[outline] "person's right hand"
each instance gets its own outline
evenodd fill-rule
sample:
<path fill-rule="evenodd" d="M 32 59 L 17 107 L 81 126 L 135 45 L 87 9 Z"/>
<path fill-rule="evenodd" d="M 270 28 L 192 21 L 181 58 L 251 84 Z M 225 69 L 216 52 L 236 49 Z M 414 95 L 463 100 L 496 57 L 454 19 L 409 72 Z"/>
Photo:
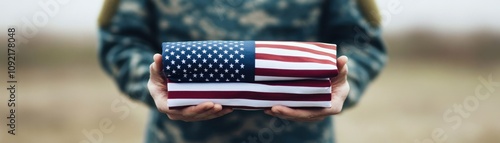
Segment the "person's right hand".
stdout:
<path fill-rule="evenodd" d="M 166 78 L 162 76 L 161 72 L 162 66 L 162 57 L 160 54 L 156 54 L 153 56 L 154 62 L 150 66 L 150 78 L 147 85 L 150 93 L 155 102 L 157 108 L 159 112 L 165 113 L 172 120 L 180 120 L 189 122 L 207 120 L 219 117 L 232 112 L 232 109 L 228 108 L 223 108 L 222 105 L 211 102 L 206 102 L 199 104 L 195 106 L 190 106 L 185 108 L 179 109 L 170 109 L 167 105 L 168 93 L 168 89 L 167 85 Z"/>

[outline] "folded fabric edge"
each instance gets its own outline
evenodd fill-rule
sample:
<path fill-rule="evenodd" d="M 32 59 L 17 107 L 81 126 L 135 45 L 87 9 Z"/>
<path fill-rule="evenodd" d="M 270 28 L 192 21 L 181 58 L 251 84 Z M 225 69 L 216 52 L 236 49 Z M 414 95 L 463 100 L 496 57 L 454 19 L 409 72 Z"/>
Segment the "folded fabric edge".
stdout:
<path fill-rule="evenodd" d="M 168 107 L 174 108 L 178 107 L 182 107 L 196 105 L 205 102 L 213 102 L 219 104 L 223 106 L 232 107 L 239 107 L 246 108 L 244 107 L 257 108 L 267 108 L 271 107 L 275 105 L 281 105 L 289 107 L 331 107 L 331 102 L 329 101 L 272 101 L 262 100 L 242 99 L 168 99 L 167 102 Z"/>

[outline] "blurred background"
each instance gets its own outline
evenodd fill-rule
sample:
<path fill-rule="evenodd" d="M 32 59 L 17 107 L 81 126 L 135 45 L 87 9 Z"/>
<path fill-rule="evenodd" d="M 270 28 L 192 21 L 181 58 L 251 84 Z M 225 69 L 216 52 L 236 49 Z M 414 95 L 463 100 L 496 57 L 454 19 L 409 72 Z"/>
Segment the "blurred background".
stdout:
<path fill-rule="evenodd" d="M 494 87 L 490 97 L 483 100 L 477 100 L 477 108 L 467 112 L 471 116 L 459 116 L 459 114 L 444 114 L 449 110 L 454 110 L 455 105 L 473 105 L 471 98 L 475 98 L 477 86 L 483 86 L 480 77 L 487 79 L 492 74 L 492 80 L 500 83 L 500 1 L 494 0 L 376 0 L 383 17 L 383 36 L 388 49 L 389 61 L 384 71 L 370 87 L 357 107 L 346 110 L 335 118 L 335 127 L 338 143 L 364 143 L 368 142 L 393 143 L 417 143 L 424 142 L 429 143 L 441 133 L 446 137 L 444 142 L 455 143 L 495 143 L 500 142 L 500 96 L 500 87 Z M 102 70 L 97 61 L 97 20 L 103 1 L 99 0 L 60 0 L 60 11 L 47 19 L 47 24 L 40 28 L 20 45 L 17 54 L 17 116 L 16 136 L 7 135 L 6 117 L 9 116 L 6 104 L 7 98 L 6 43 L 7 27 L 12 26 L 19 28 L 23 25 L 23 19 L 29 19 L 38 12 L 44 11 L 38 3 L 46 0 L 19 0 L 3 2 L 0 8 L 0 42 L 1 46 L 0 63 L 0 92 L 0 142 L 17 142 L 21 143 L 36 142 L 66 143 L 83 141 L 86 137 L 84 133 L 99 130 L 99 121 L 111 121 L 113 131 L 101 133 L 104 142 L 142 142 L 149 111 L 144 105 L 130 100 L 118 91 L 117 87 Z M 456 122 L 445 119 L 445 116 L 458 118 L 462 122 L 453 128 Z M 118 107 L 126 112 L 117 112 L 113 107 Z"/>

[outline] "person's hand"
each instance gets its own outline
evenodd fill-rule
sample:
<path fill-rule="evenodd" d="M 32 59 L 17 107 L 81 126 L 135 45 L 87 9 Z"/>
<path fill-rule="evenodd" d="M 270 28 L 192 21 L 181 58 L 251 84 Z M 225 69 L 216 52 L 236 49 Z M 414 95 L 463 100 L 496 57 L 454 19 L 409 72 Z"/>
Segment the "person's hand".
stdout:
<path fill-rule="evenodd" d="M 280 105 L 276 105 L 271 108 L 264 111 L 267 114 L 288 120 L 309 122 L 318 121 L 323 121 L 326 117 L 340 113 L 342 109 L 344 101 L 345 101 L 350 90 L 350 87 L 348 83 L 347 78 L 348 69 L 347 64 L 348 59 L 346 56 L 342 56 L 337 59 L 337 65 L 339 68 L 339 74 L 335 77 L 331 78 L 332 96 L 331 104 L 332 106 L 331 108 L 311 109 L 295 109 Z"/>
<path fill-rule="evenodd" d="M 166 78 L 162 76 L 161 72 L 162 66 L 162 57 L 160 54 L 156 54 L 153 56 L 154 62 L 150 66 L 150 78 L 147 85 L 149 91 L 155 102 L 157 108 L 159 112 L 165 113 L 171 120 L 194 121 L 198 121 L 207 120 L 219 117 L 232 112 L 232 109 L 228 108 L 224 108 L 219 104 L 215 104 L 212 102 L 206 102 L 199 104 L 195 106 L 190 106 L 185 108 L 179 109 L 170 109 L 167 105 L 168 93 L 168 89 L 167 85 Z"/>

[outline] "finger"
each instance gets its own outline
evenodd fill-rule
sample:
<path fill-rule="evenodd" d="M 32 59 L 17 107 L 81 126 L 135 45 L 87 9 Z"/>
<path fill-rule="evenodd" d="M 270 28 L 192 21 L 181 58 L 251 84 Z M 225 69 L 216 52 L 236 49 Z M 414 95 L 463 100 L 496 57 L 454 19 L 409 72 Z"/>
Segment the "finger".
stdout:
<path fill-rule="evenodd" d="M 169 118 L 173 120 L 185 120 L 192 119 L 192 117 L 185 116 L 186 112 L 189 112 L 186 110 L 191 110 L 192 112 L 192 109 L 187 109 L 190 108 L 195 108 L 195 106 L 188 106 L 190 107 L 178 108 L 170 109 L 163 113 L 166 113 Z M 205 109 L 208 110 L 210 109 Z"/>
<path fill-rule="evenodd" d="M 337 59 L 337 65 L 339 72 L 339 74 L 331 79 L 332 85 L 342 84 L 343 82 L 347 81 L 348 67 L 347 65 L 348 59 L 346 56 L 342 56 Z"/>
<path fill-rule="evenodd" d="M 196 116 L 194 115 L 200 114 L 213 108 L 215 104 L 212 102 L 206 102 L 199 104 L 195 106 L 191 106 L 181 110 L 183 116 L 190 118 Z"/>
<path fill-rule="evenodd" d="M 340 113 L 342 110 L 344 102 L 347 97 L 348 96 L 337 95 L 333 95 L 332 98 L 332 105 L 330 109 L 329 108 L 330 113 L 334 115 Z"/>
<path fill-rule="evenodd" d="M 295 119 L 295 117 L 286 116 L 278 113 L 274 113 L 273 111 L 269 110 L 268 111 L 264 111 L 265 113 L 266 114 L 276 117 L 287 120 L 297 121 Z"/>
<path fill-rule="evenodd" d="M 205 103 L 200 104 L 195 106 L 191 106 L 183 108 L 177 109 L 170 109 L 165 112 L 170 119 L 173 120 L 174 120 L 193 121 L 195 121 L 194 120 L 193 116 L 197 114 L 198 111 L 199 112 L 205 112 L 211 109 L 212 108 L 207 107 Z M 195 112 L 197 113 L 193 113 L 191 112 Z"/>
<path fill-rule="evenodd" d="M 222 110 L 213 114 L 204 118 L 207 120 L 217 118 L 228 114 L 232 112 L 233 110 L 234 109 L 227 108 L 223 108 Z"/>
<path fill-rule="evenodd" d="M 265 111 L 266 114 L 276 117 L 286 120 L 294 121 L 303 122 L 307 122 L 311 120 L 312 119 L 316 119 L 314 118 L 309 119 L 298 117 L 294 117 L 286 115 L 274 113 L 273 112 L 269 110 L 270 111 Z"/>
<path fill-rule="evenodd" d="M 338 58 L 338 60 L 339 74 L 338 76 L 331 79 L 332 85 L 332 107 L 328 110 L 330 114 L 334 115 L 340 113 L 343 107 L 344 102 L 347 97 L 348 93 L 350 89 L 347 79 L 348 73 L 348 67 L 347 62 L 348 64 L 348 59 L 346 56 L 342 56 Z"/>
<path fill-rule="evenodd" d="M 150 79 L 151 79 L 159 83 L 164 83 L 164 78 L 160 75 L 162 75 L 161 71 L 162 67 L 162 56 L 159 54 L 155 54 L 153 57 L 154 62 L 150 65 Z"/>
<path fill-rule="evenodd" d="M 339 70 L 340 71 L 338 76 L 333 78 L 332 79 L 332 106 L 329 110 L 329 113 L 333 115 L 341 112 L 343 107 L 344 102 L 347 97 L 348 93 L 350 89 L 347 79 L 348 73 L 348 64 L 347 66 L 348 58 L 345 56 L 340 56 L 342 57 L 338 58 Z"/>
<path fill-rule="evenodd" d="M 294 117 L 278 114 L 275 114 L 271 112 L 266 112 L 266 114 L 277 117 L 282 119 L 294 121 L 303 122 L 315 122 L 324 120 L 327 116 L 316 117 L 312 118 L 308 118 Z"/>
<path fill-rule="evenodd" d="M 323 116 L 323 114 L 327 114 L 327 110 L 325 109 L 294 109 L 284 106 L 279 105 L 277 106 L 273 106 L 271 110 L 273 114 L 284 118 L 295 119 L 299 118 L 306 119 L 310 119 L 315 118 L 319 116 Z"/>
<path fill-rule="evenodd" d="M 222 110 L 222 106 L 220 104 L 216 104 L 213 106 L 214 107 L 202 113 L 195 115 L 194 118 L 204 118 L 212 115 Z"/>
<path fill-rule="evenodd" d="M 225 109 L 223 109 L 213 114 L 209 115 L 205 117 L 200 118 L 186 117 L 181 117 L 184 119 L 180 119 L 187 122 L 191 122 L 198 121 L 208 120 L 220 117 L 225 115 L 228 114 L 234 110 L 227 108 Z"/>
<path fill-rule="evenodd" d="M 339 56 L 341 57 L 337 58 L 337 65 L 340 69 L 341 68 L 345 65 L 346 65 L 346 64 L 348 61 L 348 57 L 346 56 Z"/>
<path fill-rule="evenodd" d="M 161 55 L 156 53 L 153 57 L 154 62 L 150 65 L 150 78 L 148 82 L 148 89 L 151 95 L 155 102 L 155 104 L 159 111 L 163 113 L 168 113 L 169 109 L 167 105 L 168 93 L 168 88 L 164 79 L 160 76 L 161 70 Z"/>
<path fill-rule="evenodd" d="M 268 109 L 264 111 L 264 113 L 272 116 L 278 117 L 284 119 L 290 120 L 291 118 L 290 116 L 282 115 L 281 113 L 277 113 L 280 111 L 275 111 L 273 112 L 272 108 L 270 109 Z"/>
<path fill-rule="evenodd" d="M 166 94 L 167 88 L 168 88 L 165 81 L 164 77 L 161 76 L 161 55 L 157 54 L 156 53 L 153 57 L 154 61 L 150 66 L 150 77 L 148 83 L 148 88 L 150 92 L 153 91 L 157 91 Z M 160 96 L 161 94 L 160 95 L 156 94 L 154 95 Z M 155 98 L 154 96 L 153 98 Z"/>

